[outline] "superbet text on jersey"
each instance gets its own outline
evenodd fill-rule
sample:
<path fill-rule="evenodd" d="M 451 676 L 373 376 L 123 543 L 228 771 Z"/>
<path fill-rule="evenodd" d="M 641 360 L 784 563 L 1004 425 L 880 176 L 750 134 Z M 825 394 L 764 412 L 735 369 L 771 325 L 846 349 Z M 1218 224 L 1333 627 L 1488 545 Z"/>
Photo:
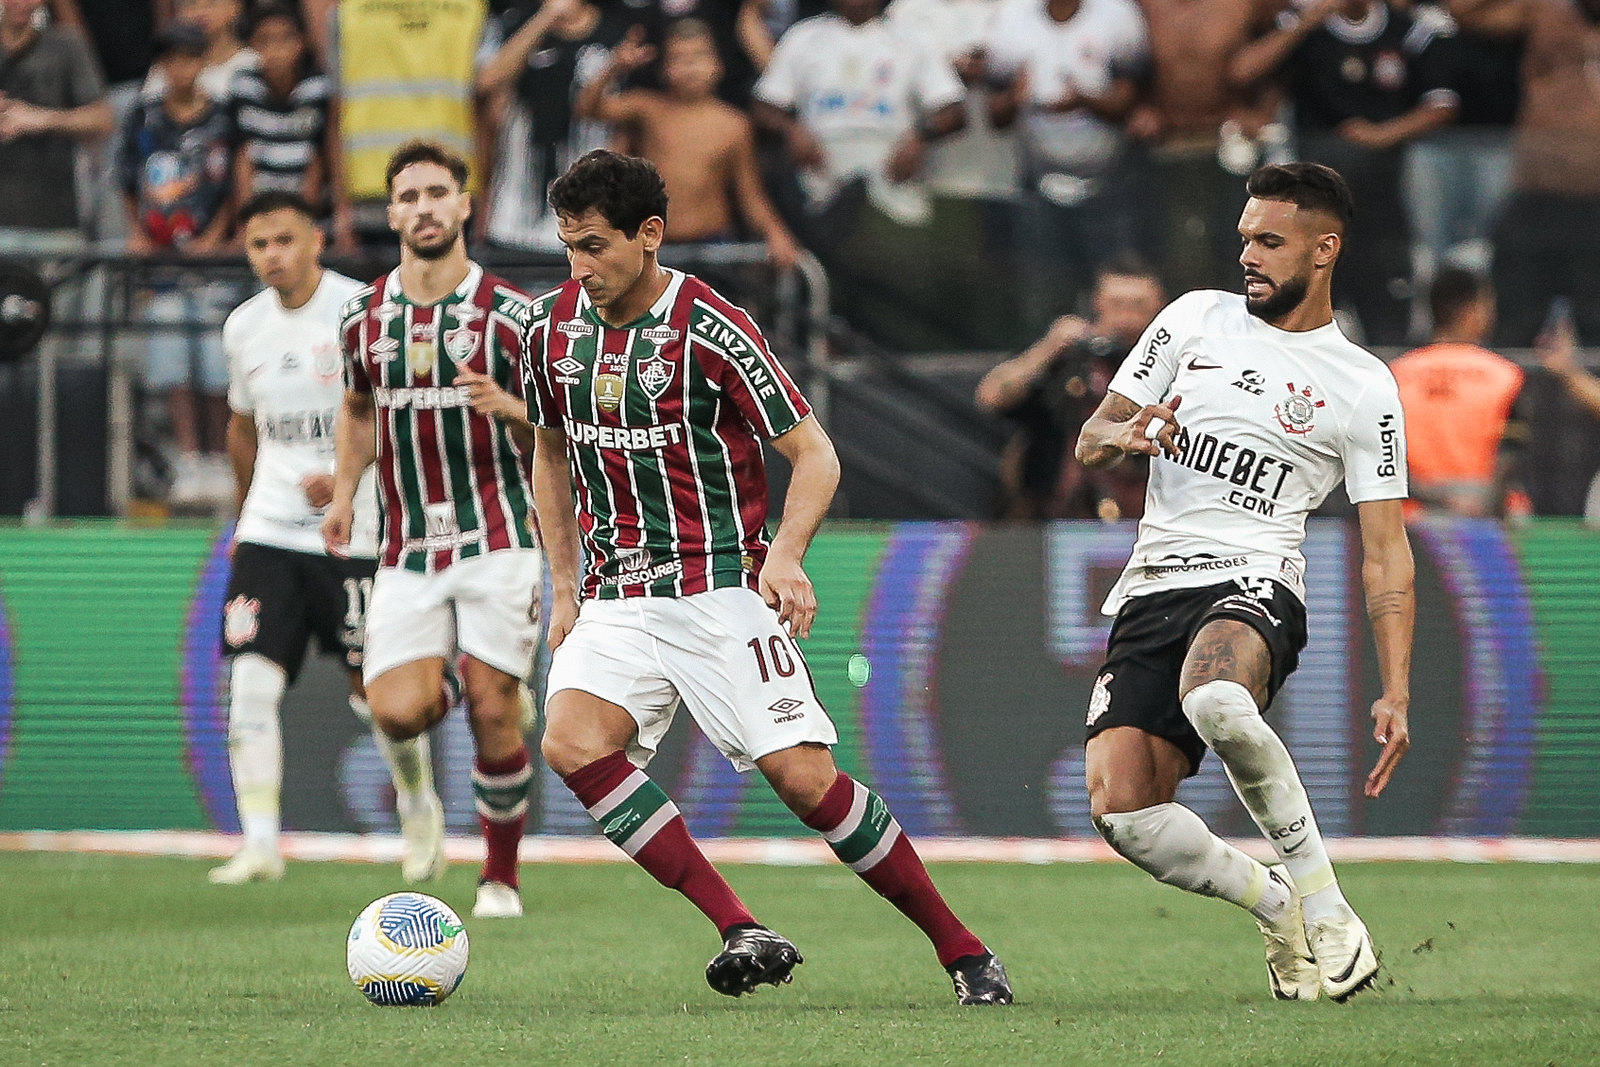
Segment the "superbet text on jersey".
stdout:
<path fill-rule="evenodd" d="M 1167 589 L 1200 587 L 1243 576 L 1276 579 L 1304 599 L 1304 560 L 1300 551 L 1307 517 L 1342 479 L 1353 503 L 1406 497 L 1407 486 L 1403 416 L 1395 380 L 1381 361 L 1344 337 L 1336 322 L 1304 333 L 1279 330 L 1247 312 L 1243 295 L 1199 290 L 1177 299 L 1157 316 L 1111 382 L 1110 389 L 1140 405 L 1155 405 L 1181 394 L 1179 456 L 1162 455 L 1151 463 L 1145 511 L 1130 561 L 1103 608 L 1109 615 L 1130 597 Z"/>
<path fill-rule="evenodd" d="M 767 486 L 760 440 L 789 432 L 811 410 L 749 316 L 697 279 L 673 270 L 667 289 L 647 313 L 623 328 L 605 325 L 579 284 L 571 281 L 535 300 L 528 345 L 529 413 L 535 425 L 565 431 L 588 563 L 582 595 L 604 599 L 632 596 L 681 596 L 725 587 L 753 588 L 767 549 Z"/>
<path fill-rule="evenodd" d="M 431 574 L 461 559 L 503 549 L 534 547 L 531 498 L 520 455 L 501 421 L 473 411 L 467 387 L 455 384 L 459 369 L 483 374 L 514 395 L 522 395 L 522 346 L 530 297 L 473 264 L 461 285 L 443 301 L 430 305 L 412 303 L 401 290 L 398 270 L 354 295 L 343 309 L 340 332 L 347 388 L 374 397 L 380 515 L 380 565 Z"/>

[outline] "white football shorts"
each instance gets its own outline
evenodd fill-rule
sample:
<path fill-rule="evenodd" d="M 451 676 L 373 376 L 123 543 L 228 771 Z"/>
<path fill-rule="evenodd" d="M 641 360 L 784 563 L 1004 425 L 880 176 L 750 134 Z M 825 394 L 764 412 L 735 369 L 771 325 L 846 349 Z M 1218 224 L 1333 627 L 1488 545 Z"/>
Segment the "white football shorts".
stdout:
<path fill-rule="evenodd" d="M 368 613 L 363 679 L 368 683 L 387 671 L 414 661 L 432 657 L 450 658 L 457 650 L 520 680 L 529 677 L 540 632 L 540 600 L 543 578 L 543 561 L 540 549 L 505 549 L 459 561 L 432 575 L 380 566 L 374 581 Z"/>
<path fill-rule="evenodd" d="M 625 708 L 639 725 L 627 756 L 642 768 L 654 755 L 681 701 L 710 740 L 740 773 L 753 769 L 758 758 L 804 743 L 837 744 L 837 730 L 815 695 L 809 670 L 796 645 L 758 593 L 744 588 L 725 588 L 678 598 L 648 597 L 584 601 L 573 629 L 553 654 L 546 685 L 547 695 L 574 688 Z"/>

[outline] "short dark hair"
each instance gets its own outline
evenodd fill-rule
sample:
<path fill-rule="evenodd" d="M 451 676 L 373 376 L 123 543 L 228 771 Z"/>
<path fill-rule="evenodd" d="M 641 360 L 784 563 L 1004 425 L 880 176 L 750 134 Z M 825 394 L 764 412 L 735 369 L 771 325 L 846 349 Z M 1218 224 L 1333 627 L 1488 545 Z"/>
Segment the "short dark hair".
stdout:
<path fill-rule="evenodd" d="M 1447 267 L 1440 270 L 1430 286 L 1429 295 L 1430 310 L 1435 328 L 1449 325 L 1455 322 L 1464 311 L 1490 294 L 1490 283 L 1485 276 L 1463 268 Z"/>
<path fill-rule="evenodd" d="M 243 38 L 247 41 L 261 25 L 272 20 L 286 20 L 303 37 L 306 33 L 306 25 L 298 5 L 293 5 L 276 0 L 266 0 L 258 5 L 245 17 Z"/>
<path fill-rule="evenodd" d="M 466 188 L 471 169 L 465 158 L 435 141 L 415 139 L 401 144 L 390 157 L 385 172 L 386 189 L 392 194 L 395 177 L 406 168 L 418 163 L 433 163 L 447 170 L 462 189 Z"/>
<path fill-rule="evenodd" d="M 548 197 L 550 207 L 560 216 L 577 217 L 592 209 L 598 210 L 608 224 L 633 241 L 644 221 L 652 217 L 666 218 L 668 201 L 664 182 L 654 164 L 647 160 L 602 149 L 586 153 L 550 185 Z"/>
<path fill-rule="evenodd" d="M 1261 166 L 1247 178 L 1246 189 L 1250 197 L 1291 202 L 1303 209 L 1324 211 L 1336 218 L 1342 226 L 1348 226 L 1354 217 L 1355 205 L 1348 184 L 1338 172 L 1322 164 L 1299 162 Z"/>
<path fill-rule="evenodd" d="M 298 213 L 314 224 L 316 220 L 315 211 L 307 201 L 298 193 L 280 190 L 267 190 L 251 196 L 241 207 L 238 214 L 238 225 L 241 229 L 252 219 L 258 216 L 281 210 L 288 210 Z"/>
<path fill-rule="evenodd" d="M 1128 252 L 1119 252 L 1102 262 L 1095 272 L 1096 284 L 1107 277 L 1132 278 L 1151 281 L 1164 292 L 1164 287 L 1160 274 L 1146 262 L 1134 253 Z"/>

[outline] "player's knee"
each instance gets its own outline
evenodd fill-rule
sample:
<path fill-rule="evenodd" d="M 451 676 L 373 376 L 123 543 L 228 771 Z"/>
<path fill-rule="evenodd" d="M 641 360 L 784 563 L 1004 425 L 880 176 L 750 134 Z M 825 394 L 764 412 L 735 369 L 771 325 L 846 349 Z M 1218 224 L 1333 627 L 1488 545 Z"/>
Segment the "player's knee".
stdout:
<path fill-rule="evenodd" d="M 422 702 L 389 695 L 369 696 L 372 721 L 386 736 L 397 741 L 409 740 L 422 734 L 433 724 L 432 709 Z"/>
<path fill-rule="evenodd" d="M 541 740 L 541 754 L 546 764 L 558 775 L 564 778 L 615 751 L 614 746 L 602 744 L 598 738 L 589 735 L 585 732 L 552 720 L 547 726 Z"/>
<path fill-rule="evenodd" d="M 1212 680 L 1196 687 L 1183 697 L 1182 706 L 1184 713 L 1206 744 L 1225 758 L 1230 750 L 1258 742 L 1262 730 L 1269 730 L 1261 716 L 1260 710 L 1248 689 L 1236 682 L 1224 680 Z"/>

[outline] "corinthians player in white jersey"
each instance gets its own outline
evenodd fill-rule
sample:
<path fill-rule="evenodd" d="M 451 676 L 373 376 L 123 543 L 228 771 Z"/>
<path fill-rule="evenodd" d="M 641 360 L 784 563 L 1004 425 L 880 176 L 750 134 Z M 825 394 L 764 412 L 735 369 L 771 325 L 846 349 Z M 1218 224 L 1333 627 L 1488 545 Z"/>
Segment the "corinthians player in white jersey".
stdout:
<path fill-rule="evenodd" d="M 372 725 L 360 677 L 367 604 L 376 567 L 376 496 L 370 476 L 360 490 L 361 517 L 348 559 L 327 555 L 319 528 L 333 492 L 334 416 L 343 398 L 342 363 L 338 347 L 339 309 L 361 284 L 320 266 L 323 239 L 308 205 L 293 193 L 267 192 L 252 198 L 241 210 L 244 243 L 253 271 L 267 287 L 235 310 L 224 323 L 223 341 L 230 368 L 228 450 L 236 477 L 239 511 L 224 618 L 224 651 L 231 659 L 229 754 L 244 842 L 231 861 L 209 872 L 212 883 L 231 884 L 280 878 L 284 869 L 278 841 L 282 760 L 279 708 L 284 691 L 294 680 L 313 636 L 324 652 L 343 656 L 350 675 L 350 708 Z M 427 737 L 396 742 L 374 727 L 373 735 L 391 771 L 405 842 L 402 870 L 408 881 L 434 877 L 443 866 L 443 808 L 433 786 Z"/>
<path fill-rule="evenodd" d="M 1306 639 L 1302 546 L 1306 517 L 1342 478 L 1358 513 L 1363 547 L 1362 574 L 1383 691 L 1372 707 L 1375 739 L 1384 747 L 1364 787 L 1368 798 L 1380 795 L 1408 747 L 1409 668 L 1414 622 L 1413 561 L 1400 512 L 1407 490 L 1402 414 L 1395 381 L 1381 361 L 1345 338 L 1332 317 L 1331 282 L 1354 206 L 1344 180 L 1329 167 L 1302 163 L 1261 168 L 1247 179 L 1248 202 L 1240 220 L 1245 295 L 1213 291 L 1187 293 L 1160 313 L 1114 378 L 1105 401 L 1082 429 L 1075 454 L 1089 467 L 1105 466 L 1128 454 L 1152 455 L 1146 507 L 1130 560 L 1102 610 L 1117 617 L 1089 706 L 1086 774 L 1094 824 L 1111 847 L 1162 882 L 1234 903 L 1254 914 L 1266 941 L 1270 988 L 1280 1000 L 1345 999 L 1373 982 L 1379 963 L 1368 932 L 1341 893 L 1294 762 L 1262 713 L 1295 666 Z M 1221 759 L 1237 793 L 1282 862 L 1268 868 L 1214 836 L 1196 814 L 1173 800 L 1180 781 L 1196 772 L 1207 747 Z"/>

